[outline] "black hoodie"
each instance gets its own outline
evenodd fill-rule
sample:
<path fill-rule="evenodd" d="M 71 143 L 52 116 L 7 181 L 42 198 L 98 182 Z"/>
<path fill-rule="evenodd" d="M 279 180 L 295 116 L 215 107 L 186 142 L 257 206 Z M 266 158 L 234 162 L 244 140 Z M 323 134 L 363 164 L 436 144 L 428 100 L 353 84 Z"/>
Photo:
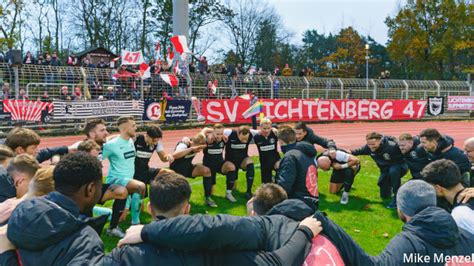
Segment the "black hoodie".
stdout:
<path fill-rule="evenodd" d="M 300 199 L 309 205 L 313 210 L 317 210 L 317 191 L 310 192 L 307 186 L 307 179 L 311 178 L 308 173 L 316 171 L 315 158 L 317 152 L 313 145 L 303 141 L 304 142 L 297 142 L 294 148 L 286 152 L 280 162 L 277 179 L 277 184 L 283 187 L 287 193 L 289 199 Z"/>
<path fill-rule="evenodd" d="M 447 256 L 461 256 L 472 258 L 474 251 L 474 235 L 462 229 L 458 228 L 454 220 L 450 214 L 444 210 L 437 207 L 428 207 L 412 217 L 412 219 L 403 226 L 403 231 L 395 236 L 390 242 L 382 253 L 376 256 L 370 256 L 356 244 L 346 232 L 318 211 L 316 218 L 322 223 L 323 231 L 336 246 L 340 251 L 345 263 L 348 265 L 409 265 L 445 265 Z"/>
<path fill-rule="evenodd" d="M 111 264 L 112 258 L 104 255 L 103 243 L 96 231 L 90 225 L 94 224 L 104 217 L 93 218 L 89 218 L 80 214 L 77 205 L 69 198 L 58 192 L 53 192 L 44 197 L 34 198 L 23 202 L 15 209 L 10 218 L 8 225 L 7 237 L 18 250 L 18 256 L 23 266 L 24 265 L 98 265 L 107 261 Z"/>

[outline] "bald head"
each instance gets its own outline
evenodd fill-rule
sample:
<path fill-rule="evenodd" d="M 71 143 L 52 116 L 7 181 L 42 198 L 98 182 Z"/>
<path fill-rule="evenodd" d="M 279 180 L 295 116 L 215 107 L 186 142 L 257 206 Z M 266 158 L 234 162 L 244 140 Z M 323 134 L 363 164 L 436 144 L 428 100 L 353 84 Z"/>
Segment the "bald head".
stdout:
<path fill-rule="evenodd" d="M 472 137 L 467 139 L 466 139 L 464 143 L 464 151 L 468 157 L 470 161 L 470 162 L 474 164 L 474 137 Z"/>
<path fill-rule="evenodd" d="M 331 160 L 326 156 L 321 156 L 317 159 L 318 167 L 321 169 L 325 171 L 326 171 L 330 170 L 331 164 Z"/>

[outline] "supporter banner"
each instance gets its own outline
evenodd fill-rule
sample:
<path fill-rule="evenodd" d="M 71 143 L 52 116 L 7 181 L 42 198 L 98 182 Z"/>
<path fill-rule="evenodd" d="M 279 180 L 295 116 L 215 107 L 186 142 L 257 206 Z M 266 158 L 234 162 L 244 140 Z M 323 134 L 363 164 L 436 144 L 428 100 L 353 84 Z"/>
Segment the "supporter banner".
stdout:
<path fill-rule="evenodd" d="M 433 97 L 428 97 L 428 106 L 427 110 L 428 114 L 433 115 L 431 116 L 436 116 L 440 115 L 444 113 L 444 97 L 443 97 L 431 96 Z"/>
<path fill-rule="evenodd" d="M 273 121 L 277 122 L 296 121 L 347 121 L 370 120 L 400 120 L 419 119 L 424 116 L 426 107 L 426 101 L 410 100 L 329 100 L 307 99 L 263 99 L 262 102 L 264 115 Z M 202 100 L 202 113 L 208 123 L 247 123 L 251 122 L 251 118 L 245 119 L 242 114 L 250 107 L 250 101 L 242 99 L 235 99 L 231 100 Z"/>
<path fill-rule="evenodd" d="M 54 104 L 49 102 L 34 101 L 26 100 L 3 100 L 3 111 L 10 114 L 11 120 L 18 121 L 40 121 L 43 116 L 48 114 L 52 112 Z"/>
<path fill-rule="evenodd" d="M 191 101 L 187 100 L 170 100 L 168 101 L 158 101 L 160 102 L 152 101 L 146 101 L 143 116 L 143 120 L 162 121 L 170 122 L 183 121 L 187 120 L 189 116 L 191 107 Z"/>
<path fill-rule="evenodd" d="M 3 101 L 0 101 L 0 121 L 10 121 L 11 119 L 11 114 L 7 112 L 4 111 L 3 105 Z"/>
<path fill-rule="evenodd" d="M 448 96 L 448 110 L 452 111 L 453 110 L 465 110 L 474 111 L 474 96 Z"/>
<path fill-rule="evenodd" d="M 122 60 L 122 64 L 125 65 L 139 65 L 144 62 L 143 56 L 141 52 L 142 51 L 130 51 L 122 50 L 121 58 Z"/>
<path fill-rule="evenodd" d="M 109 117 L 128 115 L 135 116 L 142 116 L 144 108 L 144 104 L 143 101 L 127 100 L 129 101 L 57 101 L 53 102 L 55 107 L 53 113 L 53 119 L 81 119 L 86 118 Z"/>

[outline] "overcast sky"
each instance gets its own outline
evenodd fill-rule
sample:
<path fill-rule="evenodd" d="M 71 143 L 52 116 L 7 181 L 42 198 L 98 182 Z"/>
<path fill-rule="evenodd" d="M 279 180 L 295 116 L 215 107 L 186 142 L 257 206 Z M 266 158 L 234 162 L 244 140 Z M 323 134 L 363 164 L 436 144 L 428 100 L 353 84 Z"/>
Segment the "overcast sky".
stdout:
<path fill-rule="evenodd" d="M 391 16 L 396 15 L 399 5 L 405 1 L 397 0 L 267 0 L 282 18 L 284 25 L 294 33 L 293 41 L 297 44 L 301 42 L 303 32 L 308 29 L 315 29 L 320 33 L 338 33 L 341 28 L 345 27 L 352 26 L 362 35 L 370 35 L 378 42 L 385 45 L 387 41 L 387 28 L 384 21 L 387 16 Z"/>

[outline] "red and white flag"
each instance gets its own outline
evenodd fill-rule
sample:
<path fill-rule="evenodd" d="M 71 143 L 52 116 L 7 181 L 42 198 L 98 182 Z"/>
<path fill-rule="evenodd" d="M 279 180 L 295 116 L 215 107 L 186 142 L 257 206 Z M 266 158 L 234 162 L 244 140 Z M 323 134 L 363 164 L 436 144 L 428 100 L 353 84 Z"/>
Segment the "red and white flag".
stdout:
<path fill-rule="evenodd" d="M 146 79 L 151 77 L 151 74 L 149 65 L 144 62 L 141 64 L 140 65 L 140 75 L 142 79 Z"/>
<path fill-rule="evenodd" d="M 171 37 L 171 39 L 170 40 L 175 48 L 175 51 L 179 53 L 181 55 L 184 53 L 189 53 L 189 54 L 193 53 L 189 50 L 187 43 L 187 40 L 185 36 L 183 35 L 178 35 Z"/>
<path fill-rule="evenodd" d="M 172 87 L 177 87 L 179 85 L 179 81 L 175 75 L 171 74 L 160 74 L 161 79 L 166 82 L 166 83 Z"/>

